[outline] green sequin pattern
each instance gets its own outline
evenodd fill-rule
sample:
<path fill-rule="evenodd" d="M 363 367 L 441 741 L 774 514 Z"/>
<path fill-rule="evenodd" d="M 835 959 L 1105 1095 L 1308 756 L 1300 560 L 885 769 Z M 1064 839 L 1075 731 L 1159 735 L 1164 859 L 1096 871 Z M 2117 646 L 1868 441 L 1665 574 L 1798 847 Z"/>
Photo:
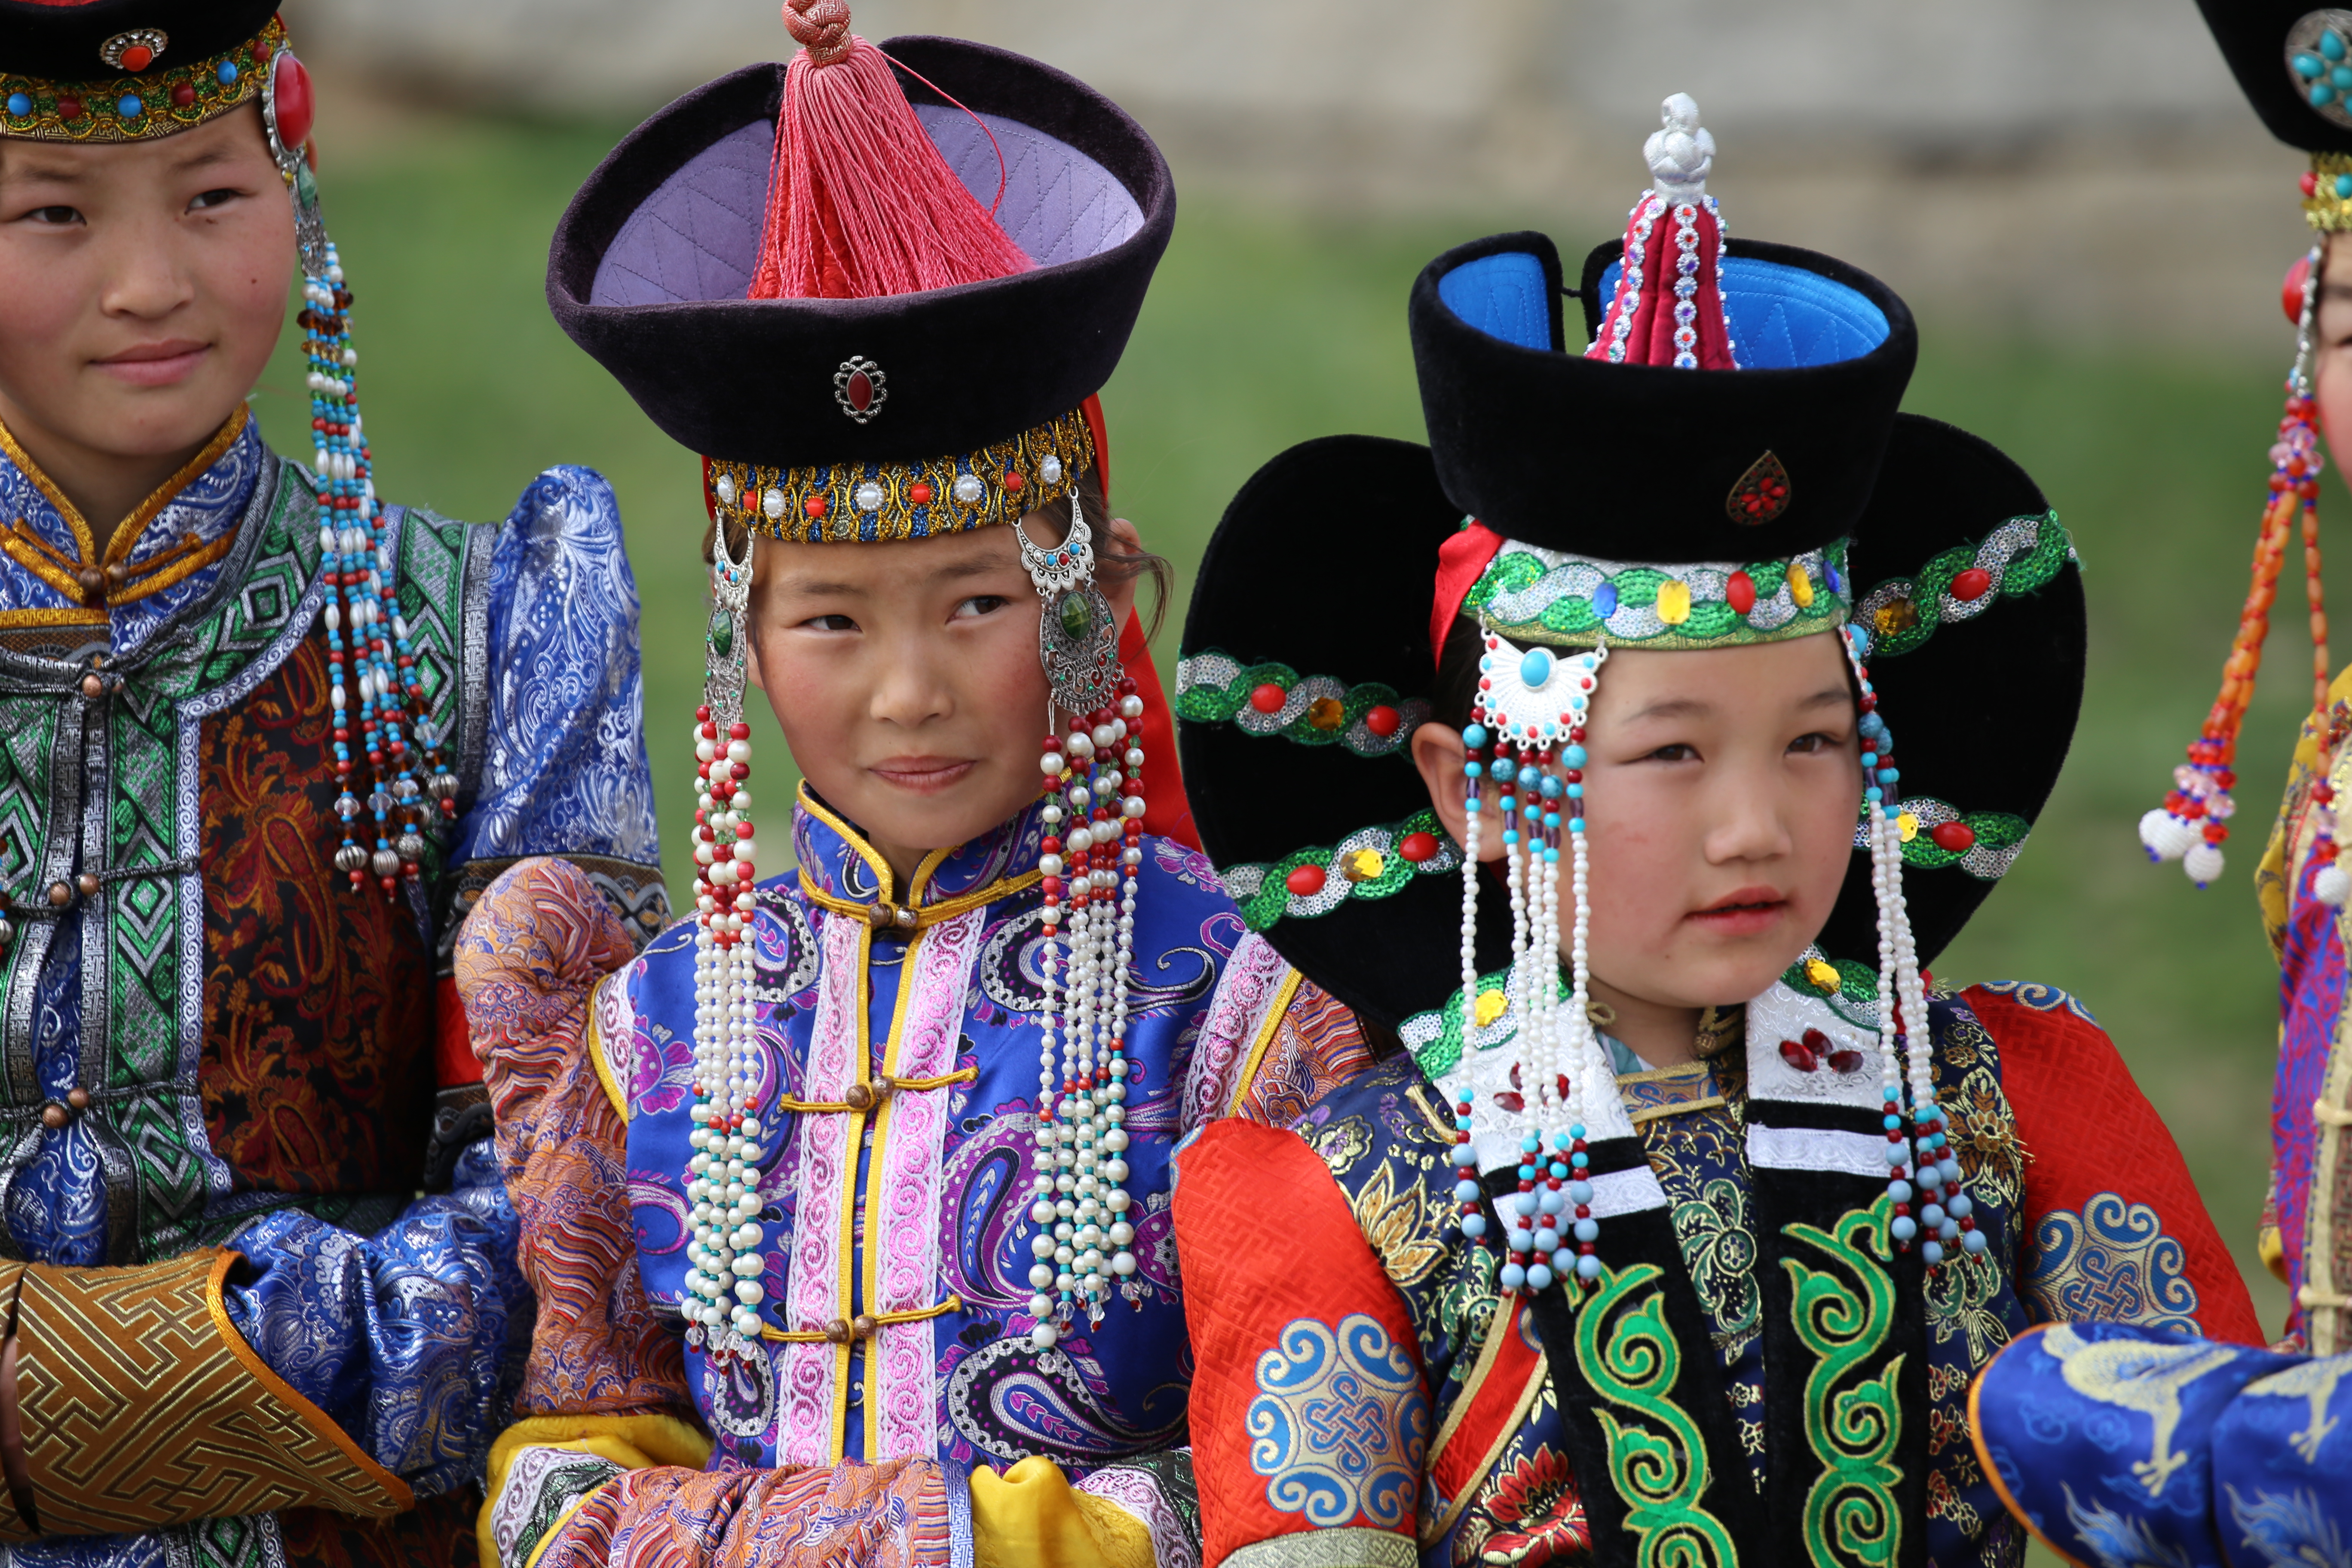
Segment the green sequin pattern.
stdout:
<path fill-rule="evenodd" d="M 1370 682 L 1351 686 L 1328 676 L 1306 676 L 1282 663 L 1244 664 L 1229 654 L 1211 648 L 1179 660 L 1175 708 L 1178 718 L 1197 722 L 1234 723 L 1250 735 L 1281 738 L 1307 745 L 1342 745 L 1359 756 L 1381 756 L 1401 750 L 1414 729 L 1431 716 L 1426 698 L 1404 698 L 1386 684 Z"/>
<path fill-rule="evenodd" d="M 1430 809 L 1424 808 L 1400 823 L 1361 829 L 1331 847 L 1307 847 L 1271 864 L 1245 863 L 1218 868 L 1220 878 L 1251 931 L 1263 931 L 1280 920 L 1313 918 L 1331 912 L 1351 899 L 1379 900 L 1399 892 L 1417 877 L 1450 873 L 1461 868 L 1460 850 Z M 1404 854 L 1408 843 L 1426 855 L 1416 862 Z M 1291 878 L 1304 868 L 1312 870 L 1294 888 Z"/>
<path fill-rule="evenodd" d="M 1659 567 L 1607 562 L 1507 542 L 1464 600 L 1462 612 L 1516 642 L 1587 645 L 1599 641 L 1674 650 L 1729 647 L 1784 640 L 1833 629 L 1848 620 L 1845 541 L 1786 560 Z"/>
<path fill-rule="evenodd" d="M 1874 658 L 1895 658 L 1923 645 L 1942 625 L 1972 619 L 2005 598 L 2037 593 L 2070 564 L 2080 564 L 2073 542 L 2053 511 L 2010 519 L 1975 546 L 1960 545 L 1935 555 L 1915 576 L 1890 580 L 1873 588 L 1856 607 L 1853 619 L 1870 633 Z"/>

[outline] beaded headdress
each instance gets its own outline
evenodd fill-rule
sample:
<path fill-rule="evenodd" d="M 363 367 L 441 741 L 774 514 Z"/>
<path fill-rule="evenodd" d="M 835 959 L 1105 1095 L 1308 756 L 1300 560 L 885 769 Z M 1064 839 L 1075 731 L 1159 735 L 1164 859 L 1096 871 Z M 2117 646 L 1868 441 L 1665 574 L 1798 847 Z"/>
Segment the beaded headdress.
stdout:
<path fill-rule="evenodd" d="M 852 33 L 842 0 L 789 0 L 783 18 L 801 47 L 786 65 L 751 66 L 687 95 L 633 132 L 583 186 L 559 227 L 551 256 L 549 299 L 564 330 L 616 375 L 656 425 L 703 457 L 704 501 L 714 528 L 705 702 L 697 714 L 697 1015 L 689 1331 L 719 1359 L 759 1357 L 761 1247 L 755 1172 L 766 1133 L 749 1106 L 756 865 L 743 697 L 753 553 L 759 538 L 850 548 L 1011 524 L 1040 602 L 1040 658 L 1051 688 L 1042 759 L 1041 937 L 1034 956 L 1046 986 L 1031 1213 L 1031 1344 L 1044 1351 L 1078 1317 L 1097 1321 L 1119 1279 L 1136 1269 L 1123 1153 L 1128 970 L 1147 805 L 1142 780 L 1155 679 L 1139 637 L 1127 650 L 1096 573 L 1102 517 L 1088 514 L 1082 475 L 1108 493 L 1097 390 L 1115 366 L 1173 221 L 1168 169 L 1141 129 L 1106 99 L 1037 61 L 953 39 L 907 37 L 878 47 Z M 1067 500 L 1070 523 L 1058 542 L 1040 543 L 1021 525 L 1024 513 Z M 917 915 L 879 900 L 867 913 L 879 927 L 914 926 Z M 1181 799 L 1171 773 L 1155 773 L 1154 805 Z"/>
<path fill-rule="evenodd" d="M 2248 100 L 2273 135 L 2310 155 L 2310 168 L 2299 177 L 2300 202 L 2315 237 L 2283 281 L 2282 306 L 2296 331 L 2295 354 L 2285 381 L 2286 400 L 2270 452 L 2271 471 L 2254 551 L 2249 592 L 2225 662 L 2220 690 L 2162 805 L 2142 815 L 2138 834 L 2151 861 L 2177 860 L 2200 889 L 2220 877 L 2233 816 L 2236 744 L 2255 685 L 2280 578 L 2292 547 L 2300 538 L 2313 652 L 2314 711 L 2325 714 L 2331 676 L 2315 501 L 2324 463 L 2312 372 L 2320 279 L 2330 236 L 2352 231 L 2352 9 L 2306 7 L 2298 0 L 2200 0 L 2200 8 Z M 2314 890 L 2326 902 L 2341 905 L 2352 897 L 2352 879 L 2336 865 L 2334 835 L 2322 831 L 2311 851 L 2320 868 Z M 2329 786 L 2317 786 L 2325 805 Z"/>
<path fill-rule="evenodd" d="M 1703 186 L 1712 149 L 1687 99 L 1674 99 L 1647 150 L 1654 174 L 1621 242 L 1596 250 L 1581 278 L 1590 351 L 1565 344 L 1558 256 L 1541 235 L 1499 235 L 1439 257 L 1414 285 L 1410 320 L 1432 447 L 1341 437 L 1296 448 L 1268 465 L 1234 501 L 1203 561 L 1179 672 L 1179 727 L 1205 844 L 1252 928 L 1369 1022 L 1392 1029 L 1454 1102 L 1461 1224 L 1474 1237 L 1502 1222 L 1502 1285 L 1532 1292 L 1600 1273 L 1593 1149 L 1632 1132 L 1588 1005 L 1589 869 L 1583 814 L 1584 721 L 1615 648 L 1726 648 L 1823 632 L 1839 636 L 1860 695 L 1864 803 L 1846 885 L 1818 942 L 1749 1011 L 1748 1030 L 1778 1029 L 1795 1098 L 1868 1100 L 1885 1124 L 1888 1240 L 1932 1266 L 1976 1235 L 1927 1060 L 1927 963 L 2009 866 L 2058 772 L 2080 695 L 2083 614 L 2071 546 L 2031 479 L 1975 437 L 1896 411 L 1916 343 L 1908 310 L 1884 285 L 1827 257 L 1727 238 Z M 1405 753 L 1413 727 L 1431 719 L 1437 663 L 1464 622 L 1477 635 L 1464 843 L 1448 837 Z M 1320 566 L 1313 596 L 1288 595 L 1297 524 L 1339 493 L 1381 498 Z M 1291 816 L 1252 810 L 1270 789 L 1285 799 L 1347 799 L 1376 826 L 1302 848 Z M 1363 613 L 1402 593 L 1396 562 L 1432 562 L 1436 590 L 1425 626 Z M 1860 1073 L 1874 1043 L 1881 1080 L 1813 1094 L 1803 1085 Z M 1978 741 L 1998 713 L 2011 729 L 1998 757 Z M 1889 721 L 1916 713 L 1898 768 Z M 1479 865 L 1488 833 L 1502 837 L 1500 864 Z"/>
<path fill-rule="evenodd" d="M 163 0 L 0 0 L 0 137 L 78 144 L 114 144 L 161 140 L 257 102 L 268 148 L 293 204 L 305 304 L 297 320 L 304 330 L 314 452 L 309 477 L 317 500 L 334 746 L 344 838 L 333 859 L 358 893 L 373 879 L 388 900 L 418 879 L 429 836 L 455 816 L 458 781 L 446 762 L 446 739 L 432 725 L 396 591 L 389 521 L 371 483 L 372 459 L 355 395 L 357 354 L 351 339 L 352 292 L 322 217 L 313 165 L 314 88 L 270 0 L 195 5 Z"/>

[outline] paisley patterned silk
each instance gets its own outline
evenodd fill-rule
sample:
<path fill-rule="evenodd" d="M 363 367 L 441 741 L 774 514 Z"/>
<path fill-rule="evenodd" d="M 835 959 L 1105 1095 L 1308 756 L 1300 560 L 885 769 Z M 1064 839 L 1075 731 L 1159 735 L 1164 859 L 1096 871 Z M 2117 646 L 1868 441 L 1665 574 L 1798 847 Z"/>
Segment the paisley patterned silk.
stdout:
<path fill-rule="evenodd" d="M 394 507 L 394 581 L 433 719 L 452 740 L 462 811 L 412 898 L 353 897 L 331 858 L 340 842 L 314 503 L 301 470 L 270 454 L 242 408 L 213 443 L 105 542 L 0 431 L 0 879 L 19 933 L 0 959 L 0 1247 L 30 1259 L 98 1267 L 172 1257 L 196 1244 L 230 1245 L 246 1256 L 225 1301 L 231 1321 L 271 1369 L 427 1500 L 383 1526 L 298 1515 L 257 1517 L 128 1539 L 46 1541 L 16 1549 L 21 1563 L 228 1568 L 443 1559 L 470 1535 L 471 1489 L 515 1379 L 530 1303 L 513 1256 L 520 1223 L 488 1153 L 436 1110 L 436 969 L 483 865 L 529 850 L 576 855 L 635 911 L 659 896 L 635 644 L 635 602 L 611 490 L 588 469 L 552 469 L 531 486 L 504 525 L 471 525 Z M 88 875 L 100 888 L 50 918 L 49 885 Z M 53 1130 L 41 1111 L 79 1089 L 90 1103 Z"/>
<path fill-rule="evenodd" d="M 856 830 L 804 793 L 793 826 L 799 871 L 761 885 L 755 925 L 759 1115 L 774 1131 L 761 1184 L 771 1246 L 761 1310 L 772 1334 L 759 1361 L 714 1363 L 677 1316 L 686 1263 L 693 927 L 673 926 L 639 958 L 588 991 L 619 950 L 582 935 L 584 891 L 565 868 L 527 861 L 492 886 L 460 948 L 457 973 L 484 1061 L 541 1314 L 518 1410 L 551 1442 L 569 1417 L 691 1415 L 716 1438 L 709 1479 L 602 1486 L 549 1537 L 544 1563 L 619 1541 L 656 1510 L 705 1509 L 696 1555 L 752 1550 L 729 1523 L 747 1486 L 902 1466 L 938 1476 L 952 1497 L 973 1468 L 1048 1456 L 1078 1485 L 1192 1550 L 1190 1472 L 1167 1458 L 1186 1442 L 1188 1363 L 1170 1211 L 1170 1151 L 1202 1121 L 1321 1091 L 1367 1059 L 1353 1026 L 1276 1038 L 1268 1017 L 1211 1008 L 1219 973 L 1246 932 L 1203 861 L 1181 847 L 1149 839 L 1137 900 L 1126 1152 L 1139 1264 L 1106 1315 L 1041 1355 L 1027 1349 L 1028 1193 L 1034 1169 L 1039 1034 L 1037 820 L 1033 811 L 953 852 L 934 852 L 905 893 Z M 928 911 L 913 937 L 879 934 L 862 912 L 877 898 Z M 937 1085 L 895 1089 L 868 1112 L 848 1110 L 847 1090 L 887 1076 Z M 809 1560 L 761 1536 L 760 1564 Z M 842 1560 L 880 1563 L 905 1545 L 895 1538 Z M 898 1316 L 865 1334 L 839 1331 L 864 1314 Z"/>
<path fill-rule="evenodd" d="M 1767 1394 L 1769 1360 L 1822 1339 L 1820 1365 L 1835 1366 L 1837 1334 L 1861 1326 L 1868 1306 L 1776 1325 L 1769 1273 L 1792 1257 L 1826 1289 L 1823 1259 L 1867 1243 L 1876 1222 L 1765 1235 L 1763 1175 L 1789 1179 L 1787 1131 L 1750 1122 L 1749 1066 L 1735 1049 L 1689 1067 L 1630 1074 L 1620 1087 L 1661 1196 L 1672 1250 L 1616 1276 L 1610 1289 L 1635 1288 L 1641 1269 L 1681 1274 L 1698 1309 L 1686 1334 L 1669 1312 L 1578 1375 L 1652 1413 L 1608 1449 L 1609 1475 L 1580 1474 L 1577 1436 L 1532 1312 L 1496 1289 L 1495 1253 L 1461 1238 L 1454 1225 L 1451 1110 L 1409 1060 L 1385 1062 L 1323 1098 L 1288 1133 L 1216 1128 L 1180 1158 L 1179 1237 L 1193 1288 L 1194 1439 L 1207 1563 L 1260 1566 L 1317 1560 L 1316 1534 L 1328 1532 L 1335 1562 L 1414 1560 L 1432 1568 L 1595 1562 L 1589 1489 L 1607 1488 L 1619 1498 L 1624 1536 L 1691 1564 L 1758 1560 L 1752 1513 L 1700 1501 L 1725 1494 L 1713 1466 L 1737 1467 L 1736 1489 L 1769 1510 L 1768 1464 L 1826 1448 L 1857 1479 L 1877 1461 L 1843 1453 L 1839 1428 L 1806 1416 L 1808 1395 Z M 1918 1380 L 1885 1439 L 1916 1471 L 1885 1473 L 1933 1564 L 2017 1564 L 2024 1546 L 1969 1440 L 1968 1384 L 1995 1351 L 2069 1300 L 2134 1300 L 2141 1321 L 2159 1324 L 2182 1309 L 2210 1333 L 2252 1339 L 2252 1308 L 2161 1128 L 2096 1026 L 2062 993 L 2004 985 L 1933 998 L 1936 1078 L 1990 1250 L 1939 1272 L 1908 1330 L 1887 1297 L 1885 1331 Z M 1303 1321 L 1336 1334 L 1342 1322 L 1402 1310 L 1396 1344 L 1419 1376 L 1402 1382 L 1358 1373 L 1349 1400 L 1286 1425 L 1257 1416 L 1272 1362 L 1294 1360 Z M 1257 1461 L 1262 1446 L 1304 1432 L 1324 1442 L 1325 1467 L 1347 1475 L 1347 1456 L 1404 1452 L 1427 1435 L 1413 1507 L 1402 1521 L 1382 1519 L 1360 1480 L 1348 1517 L 1292 1507 Z M 2113 1182 L 2160 1205 L 2151 1240 L 2126 1205 L 2112 1239 Z M 2045 1240 L 2069 1225 L 2095 1244 L 2060 1252 Z M 1605 1289 L 1571 1321 L 1608 1323 Z M 1271 1187 L 1287 1195 L 1270 1207 L 1253 1197 Z"/>

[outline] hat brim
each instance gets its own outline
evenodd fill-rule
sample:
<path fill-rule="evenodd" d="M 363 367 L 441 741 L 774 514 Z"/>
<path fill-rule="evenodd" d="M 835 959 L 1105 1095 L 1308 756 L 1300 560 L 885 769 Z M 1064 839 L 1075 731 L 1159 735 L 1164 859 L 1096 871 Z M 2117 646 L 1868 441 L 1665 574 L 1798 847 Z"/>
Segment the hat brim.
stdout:
<path fill-rule="evenodd" d="M 152 68 L 163 69 L 224 53 L 259 36 L 278 10 L 278 0 L 83 0 L 77 4 L 38 4 L 26 0 L 0 0 L 0 72 L 58 81 L 85 82 L 130 78 L 129 74 L 107 64 L 99 51 L 110 38 L 139 28 L 163 31 L 169 40 Z"/>
<path fill-rule="evenodd" d="M 1260 468 L 1231 503 L 1205 553 L 1183 634 L 1187 658 L 1219 650 L 1246 664 L 1278 663 L 1352 686 L 1375 682 L 1426 699 L 1435 684 L 1427 612 L 1439 546 L 1461 525 L 1426 447 L 1362 437 L 1334 437 L 1295 447 Z M 1882 711 L 1895 739 L 1901 798 L 1935 797 L 1966 816 L 2003 815 L 2031 822 L 2043 805 L 2063 765 L 2079 710 L 2086 633 L 2079 574 L 2071 560 L 2032 593 L 1990 593 L 1990 603 L 1939 623 L 1916 647 L 1870 662 Z M 1249 734 L 1234 723 L 1179 719 L 1179 747 L 1205 851 L 1218 867 L 1276 863 L 1311 842 L 1334 843 L 1356 828 L 1402 821 L 1429 804 L 1406 747 L 1368 759 L 1343 748 Z M 2029 476 L 1990 445 L 1950 426 L 1909 415 L 1897 416 L 1875 488 L 1856 527 L 1849 564 L 1859 595 L 1895 579 L 1916 579 L 1929 563 L 1964 546 L 1972 552 L 2009 521 L 2046 516 L 2048 505 Z M 1386 1027 L 1442 1004 L 1460 984 L 1461 882 L 1454 876 L 1420 876 L 1384 899 L 1349 899 L 1320 917 L 1277 919 L 1263 934 L 1294 965 L 1348 1005 Z M 1906 870 L 1905 889 L 1923 965 L 1957 935 L 1995 885 L 1958 863 Z M 1829 956 L 1876 966 L 1876 916 L 1866 855 L 1857 852 L 1821 944 Z M 1491 878 L 1482 878 L 1478 964 L 1483 973 L 1507 963 L 1509 917 Z"/>

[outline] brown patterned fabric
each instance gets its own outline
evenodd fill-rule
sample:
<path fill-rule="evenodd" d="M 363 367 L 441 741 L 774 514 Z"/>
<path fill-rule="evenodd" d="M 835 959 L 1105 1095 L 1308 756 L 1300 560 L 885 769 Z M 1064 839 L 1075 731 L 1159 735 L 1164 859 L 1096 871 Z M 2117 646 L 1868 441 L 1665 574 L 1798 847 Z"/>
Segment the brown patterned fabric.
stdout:
<path fill-rule="evenodd" d="M 278 1516 L 288 1568 L 477 1568 L 476 1521 L 482 1500 L 479 1491 L 469 1488 L 420 1500 L 415 1507 L 385 1519 L 363 1519 L 321 1508 L 292 1509 Z"/>
<path fill-rule="evenodd" d="M 221 1304 L 221 1282 L 238 1255 L 209 1248 L 142 1268 L 79 1269 L 36 1265 L 25 1268 L 16 1315 L 20 1408 L 36 1511 L 48 1536 L 117 1533 L 310 1505 L 374 1519 L 410 1506 L 410 1488 L 363 1455 L 331 1420 L 270 1373 L 231 1328 Z"/>
<path fill-rule="evenodd" d="M 313 633 L 244 700 L 202 724 L 199 748 L 205 902 L 205 1041 L 201 1081 L 211 1147 L 232 1168 L 236 1186 L 301 1194 L 409 1193 L 420 1184 L 436 1084 L 434 962 L 407 902 L 355 897 L 331 860 L 342 839 L 321 633 Z"/>

